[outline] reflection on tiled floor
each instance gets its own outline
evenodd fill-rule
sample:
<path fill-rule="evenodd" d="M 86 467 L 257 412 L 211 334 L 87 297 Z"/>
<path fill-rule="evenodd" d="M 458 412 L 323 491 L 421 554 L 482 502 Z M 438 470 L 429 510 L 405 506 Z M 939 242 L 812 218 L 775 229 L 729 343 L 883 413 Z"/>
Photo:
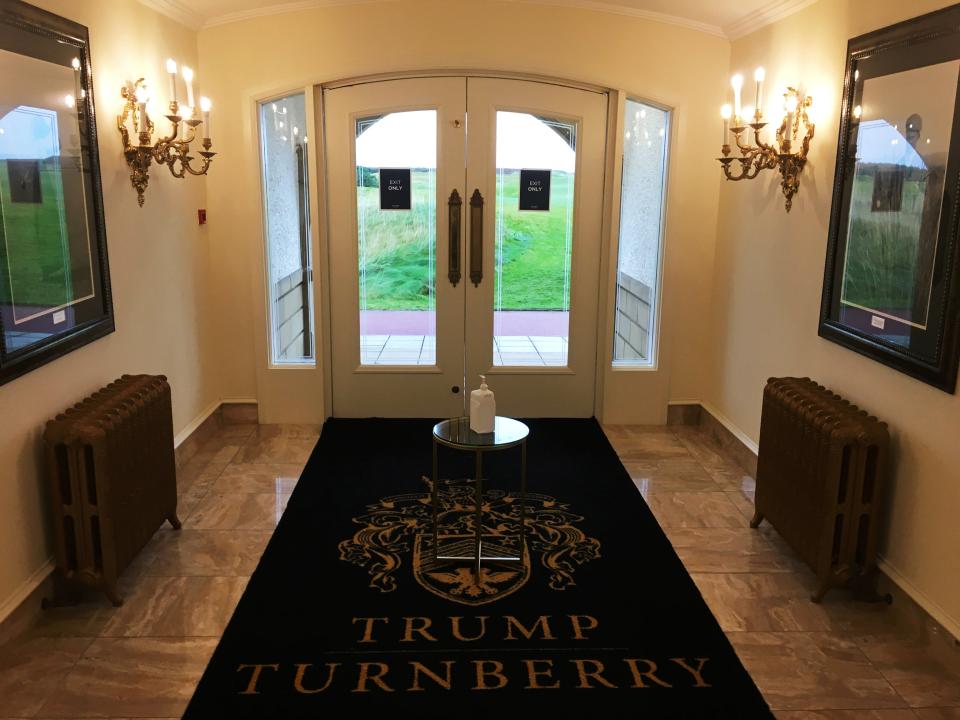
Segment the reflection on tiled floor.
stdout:
<path fill-rule="evenodd" d="M 748 670 L 781 720 L 960 720 L 960 663 L 955 652 L 931 638 L 931 627 L 885 606 L 856 604 L 835 591 L 820 606 L 808 602 L 814 578 L 769 526 L 752 531 L 745 522 L 752 509 L 753 481 L 723 456 L 722 451 L 695 428 L 607 427 L 608 436 Z M 37 627 L 0 649 L 0 718 L 176 718 L 181 714 L 283 510 L 318 435 L 316 426 L 225 426 L 179 473 L 181 532 L 161 528 L 120 581 L 126 604 L 114 609 L 95 594 L 79 607 L 48 610 Z"/>
<path fill-rule="evenodd" d="M 542 366 L 562 367 L 567 365 L 568 347 L 567 337 L 554 336 L 500 335 L 494 338 L 493 362 L 495 366 Z M 365 365 L 434 365 L 436 361 L 436 336 L 414 335 L 361 335 L 361 363 Z"/>

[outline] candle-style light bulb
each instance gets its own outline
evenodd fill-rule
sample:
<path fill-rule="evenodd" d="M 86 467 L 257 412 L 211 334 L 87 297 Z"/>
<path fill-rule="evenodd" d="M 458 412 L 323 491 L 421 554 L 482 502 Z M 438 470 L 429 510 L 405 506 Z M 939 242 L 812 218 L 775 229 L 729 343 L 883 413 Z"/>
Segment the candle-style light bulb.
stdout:
<path fill-rule="evenodd" d="M 209 139 L 211 135 L 210 122 L 210 113 L 212 106 L 211 100 L 203 95 L 200 99 L 200 106 L 202 114 L 202 118 L 204 129 L 204 139 Z"/>
<path fill-rule="evenodd" d="M 79 70 L 81 66 L 81 64 L 79 58 L 75 57 L 71 60 L 71 64 L 74 70 Z"/>
<path fill-rule="evenodd" d="M 735 120 L 739 126 L 739 120 L 741 116 L 741 92 L 743 85 L 743 76 L 739 74 L 734 74 L 731 79 L 731 83 L 734 93 L 734 107 L 733 111 Z"/>
<path fill-rule="evenodd" d="M 762 117 L 762 103 L 763 85 L 765 78 L 765 69 L 761 66 L 756 68 L 754 75 L 754 77 L 756 84 L 756 101 L 755 99 L 756 110 L 758 117 Z"/>
<path fill-rule="evenodd" d="M 798 106 L 797 96 L 792 93 L 786 96 L 785 101 L 786 114 L 785 123 L 785 139 L 788 145 L 786 149 L 789 149 L 789 145 L 792 141 L 793 135 L 794 115 Z"/>
<path fill-rule="evenodd" d="M 193 86 L 194 72 L 189 66 L 182 66 L 181 71 L 186 85 L 187 95 L 187 105 L 194 108 L 194 90 Z"/>
<path fill-rule="evenodd" d="M 732 113 L 732 109 L 730 104 L 724 104 L 721 109 L 721 116 L 723 120 L 723 129 L 722 144 L 725 145 L 730 144 L 728 143 L 729 127 L 729 123 Z"/>
<path fill-rule="evenodd" d="M 149 126 L 149 122 L 146 110 L 146 105 L 150 98 L 150 93 L 146 86 L 140 85 L 134 92 L 138 110 L 137 121 L 137 128 L 138 132 L 146 132 Z"/>
<path fill-rule="evenodd" d="M 176 89 L 177 63 L 172 58 L 168 58 L 166 62 L 166 69 L 168 74 L 169 84 L 169 90 L 170 102 L 173 103 L 177 102 Z"/>

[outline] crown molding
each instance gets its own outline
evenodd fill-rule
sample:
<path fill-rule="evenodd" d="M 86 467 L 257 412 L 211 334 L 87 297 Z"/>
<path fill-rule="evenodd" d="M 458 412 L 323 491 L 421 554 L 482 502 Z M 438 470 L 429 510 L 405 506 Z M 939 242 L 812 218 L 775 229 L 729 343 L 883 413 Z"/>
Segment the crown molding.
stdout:
<path fill-rule="evenodd" d="M 202 24 L 201 29 L 267 16 L 325 7 L 331 7 L 374 3 L 379 2 L 397 2 L 401 0 L 301 0 L 293 2 L 289 2 L 241 11 L 234 12 L 208 18 Z"/>
<path fill-rule="evenodd" d="M 198 30 L 203 26 L 204 17 L 179 0 L 137 0 L 143 5 L 169 18 L 194 30 Z"/>
<path fill-rule="evenodd" d="M 693 20 L 688 18 L 595 0 L 502 0 L 507 2 L 569 7 L 596 11 L 637 18 L 650 21 L 682 27 L 722 38 L 727 37 L 723 30 L 718 26 Z"/>
<path fill-rule="evenodd" d="M 597 0 L 501 0 L 505 2 L 569 7 L 626 16 L 659 23 L 677 26 L 714 36 L 733 40 L 743 37 L 767 25 L 789 16 L 820 0 L 774 0 L 737 21 L 723 27 L 678 16 Z M 300 0 L 272 5 L 205 18 L 182 0 L 137 0 L 142 4 L 192 29 L 197 30 L 268 16 L 319 8 L 385 2 L 397 2 L 401 0 Z"/>
<path fill-rule="evenodd" d="M 504 2 L 562 6 L 584 9 L 621 15 L 678 26 L 720 37 L 725 37 L 723 30 L 718 26 L 700 22 L 677 16 L 634 8 L 612 3 L 595 0 L 503 0 Z M 325 7 L 383 2 L 396 2 L 400 0 L 301 0 L 226 14 L 206 19 L 202 24 L 202 29 L 265 16 Z M 169 0 L 150 0 L 164 2 Z"/>
<path fill-rule="evenodd" d="M 772 1 L 741 19 L 724 27 L 725 36 L 732 40 L 736 40 L 752 33 L 768 25 L 785 18 L 813 4 L 820 0 L 772 0 Z"/>

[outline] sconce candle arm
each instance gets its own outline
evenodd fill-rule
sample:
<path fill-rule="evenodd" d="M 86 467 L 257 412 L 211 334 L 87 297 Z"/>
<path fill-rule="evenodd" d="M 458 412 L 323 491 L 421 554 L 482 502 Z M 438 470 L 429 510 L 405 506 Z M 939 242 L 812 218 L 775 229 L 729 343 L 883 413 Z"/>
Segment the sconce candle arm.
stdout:
<path fill-rule="evenodd" d="M 803 96 L 797 89 L 790 87 L 784 95 L 786 111 L 784 118 L 775 133 L 775 142 L 768 144 L 760 138 L 761 131 L 766 125 L 758 108 L 754 116 L 754 122 L 741 124 L 729 130 L 734 136 L 734 144 L 740 153 L 739 157 L 730 157 L 730 144 L 724 144 L 722 149 L 723 157 L 719 158 L 725 178 L 734 181 L 755 179 L 763 170 L 779 170 L 781 177 L 781 188 L 786 200 L 785 205 L 788 213 L 792 207 L 793 197 L 799 189 L 799 176 L 804 166 L 816 126 L 810 121 L 807 110 L 812 104 L 812 98 Z M 753 144 L 744 141 L 748 128 L 753 129 Z M 731 169 L 735 160 L 739 163 L 739 170 Z M 799 144 L 799 152 L 792 151 L 797 141 Z M 803 128 L 802 139 L 795 141 L 801 134 Z"/>
<path fill-rule="evenodd" d="M 145 193 L 149 180 L 150 163 L 167 166 L 174 177 L 183 178 L 188 174 L 199 176 L 206 174 L 216 153 L 210 151 L 212 141 L 206 137 L 202 142 L 201 160 L 195 168 L 193 162 L 196 158 L 190 154 L 190 147 L 197 137 L 197 128 L 203 122 L 193 117 L 185 118 L 180 115 L 180 106 L 174 98 L 169 105 L 170 114 L 165 116 L 171 123 L 170 134 L 153 142 L 154 124 L 142 109 L 146 104 L 137 102 L 137 91 L 145 87 L 145 81 L 141 77 L 133 85 L 122 88 L 121 95 L 126 102 L 117 122 L 123 145 L 125 157 L 129 166 L 131 183 L 137 192 L 139 205 L 143 206 Z M 130 143 L 130 128 L 138 135 L 139 143 L 135 145 Z"/>

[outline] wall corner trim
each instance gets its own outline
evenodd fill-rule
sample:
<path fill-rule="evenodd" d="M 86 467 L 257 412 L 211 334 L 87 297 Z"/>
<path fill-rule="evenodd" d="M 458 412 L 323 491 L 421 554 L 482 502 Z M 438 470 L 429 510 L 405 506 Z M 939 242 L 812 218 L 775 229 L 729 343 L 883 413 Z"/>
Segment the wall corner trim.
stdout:
<path fill-rule="evenodd" d="M 758 455 L 759 449 L 758 444 L 743 431 L 731 420 L 710 403 L 702 400 L 698 401 L 694 400 L 688 401 L 677 401 L 677 404 L 687 404 L 698 403 L 734 436 L 740 442 L 755 455 Z"/>
<path fill-rule="evenodd" d="M 220 408 L 222 401 L 218 399 L 212 403 L 190 422 L 179 432 L 174 436 L 174 447 L 177 448 L 187 439 L 212 415 Z"/>
<path fill-rule="evenodd" d="M 24 581 L 17 590 L 0 604 L 0 626 L 4 623 L 37 589 L 50 575 L 55 570 L 55 562 L 52 555 Z"/>

